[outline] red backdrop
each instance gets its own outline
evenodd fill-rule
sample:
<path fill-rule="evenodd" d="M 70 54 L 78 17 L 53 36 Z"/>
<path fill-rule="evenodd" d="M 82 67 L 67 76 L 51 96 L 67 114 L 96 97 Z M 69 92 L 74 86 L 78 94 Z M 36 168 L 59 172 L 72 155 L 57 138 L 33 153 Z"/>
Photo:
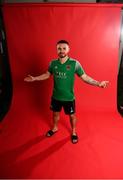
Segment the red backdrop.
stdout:
<path fill-rule="evenodd" d="M 122 127 L 123 128 L 120 116 L 118 115 L 116 106 L 117 92 L 118 57 L 119 49 L 120 32 L 121 20 L 121 11 L 120 6 L 110 5 L 64 4 L 20 4 L 8 5 L 6 4 L 3 8 L 4 17 L 6 30 L 9 55 L 14 89 L 12 103 L 10 110 L 3 122 L 4 128 L 1 136 L 2 140 L 1 156 L 3 161 L 1 177 L 18 178 L 114 178 L 123 177 L 122 167 L 123 157 L 122 155 L 123 147 L 120 143 L 123 139 Z M 70 132 L 70 126 L 66 116 L 61 112 L 60 131 L 51 139 L 46 139 L 43 134 L 49 129 L 51 122 L 52 116 L 49 108 L 52 91 L 52 78 L 48 81 L 28 83 L 22 81 L 27 74 L 38 75 L 46 71 L 50 60 L 56 58 L 56 42 L 61 39 L 69 40 L 71 49 L 70 54 L 71 57 L 79 60 L 87 74 L 97 80 L 110 80 L 109 88 L 101 89 L 84 83 L 76 76 L 75 88 L 78 122 L 78 132 L 80 139 L 79 143 L 74 146 L 69 141 Z M 118 162 L 119 168 L 116 167 Z"/>

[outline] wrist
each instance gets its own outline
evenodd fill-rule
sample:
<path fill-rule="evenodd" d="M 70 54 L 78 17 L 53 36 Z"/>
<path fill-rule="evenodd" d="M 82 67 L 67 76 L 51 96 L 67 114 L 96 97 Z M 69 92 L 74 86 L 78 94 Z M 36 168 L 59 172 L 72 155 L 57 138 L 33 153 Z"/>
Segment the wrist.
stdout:
<path fill-rule="evenodd" d="M 101 82 L 97 81 L 97 86 L 100 87 L 100 83 Z"/>
<path fill-rule="evenodd" d="M 33 77 L 33 81 L 37 81 L 38 80 L 37 77 Z"/>

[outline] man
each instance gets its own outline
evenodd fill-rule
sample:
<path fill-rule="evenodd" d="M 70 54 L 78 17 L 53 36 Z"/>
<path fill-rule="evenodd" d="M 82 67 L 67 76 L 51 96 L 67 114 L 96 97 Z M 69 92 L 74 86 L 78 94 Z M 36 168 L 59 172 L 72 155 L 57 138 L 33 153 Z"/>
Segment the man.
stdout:
<path fill-rule="evenodd" d="M 72 130 L 71 135 L 71 139 L 72 143 L 77 143 L 78 141 L 78 137 L 76 131 L 76 121 L 77 121 L 75 113 L 75 100 L 73 88 L 74 86 L 74 77 L 75 73 L 85 82 L 89 84 L 103 88 L 107 87 L 108 81 L 103 81 L 99 82 L 93 79 L 86 74 L 78 61 L 73 59 L 68 56 L 68 54 L 70 50 L 69 43 L 65 40 L 60 40 L 57 44 L 57 49 L 58 59 L 51 61 L 47 72 L 41 75 L 34 77 L 30 75 L 27 76 L 24 80 L 28 82 L 30 82 L 44 80 L 48 79 L 52 74 L 53 76 L 54 81 L 54 85 L 51 103 L 51 109 L 53 112 L 53 127 L 48 131 L 46 135 L 48 137 L 50 137 L 55 134 L 58 130 L 58 123 L 60 116 L 60 112 L 63 106 L 65 114 L 69 115 Z"/>

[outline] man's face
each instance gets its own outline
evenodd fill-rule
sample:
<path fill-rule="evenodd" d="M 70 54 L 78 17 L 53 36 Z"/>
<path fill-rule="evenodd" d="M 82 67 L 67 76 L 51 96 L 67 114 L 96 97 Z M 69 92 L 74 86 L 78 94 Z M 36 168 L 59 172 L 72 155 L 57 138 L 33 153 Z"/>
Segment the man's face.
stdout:
<path fill-rule="evenodd" d="M 61 43 L 57 45 L 57 53 L 59 57 L 59 58 L 63 58 L 67 56 L 69 52 L 70 48 L 68 47 L 70 46 L 64 43 Z"/>

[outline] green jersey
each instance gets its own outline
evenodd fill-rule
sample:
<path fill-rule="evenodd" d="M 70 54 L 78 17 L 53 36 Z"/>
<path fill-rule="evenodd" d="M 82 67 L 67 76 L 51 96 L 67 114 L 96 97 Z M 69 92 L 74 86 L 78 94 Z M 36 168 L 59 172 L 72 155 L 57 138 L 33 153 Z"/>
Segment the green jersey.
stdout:
<path fill-rule="evenodd" d="M 80 76 L 85 73 L 82 67 L 78 61 L 70 58 L 68 58 L 66 62 L 62 64 L 61 63 L 59 59 L 54 60 L 50 62 L 49 68 L 48 71 L 53 75 L 54 83 L 53 93 L 52 97 L 57 100 L 64 101 L 73 101 L 75 97 L 74 94 L 74 83 L 75 75 L 76 73 L 79 77 Z"/>

